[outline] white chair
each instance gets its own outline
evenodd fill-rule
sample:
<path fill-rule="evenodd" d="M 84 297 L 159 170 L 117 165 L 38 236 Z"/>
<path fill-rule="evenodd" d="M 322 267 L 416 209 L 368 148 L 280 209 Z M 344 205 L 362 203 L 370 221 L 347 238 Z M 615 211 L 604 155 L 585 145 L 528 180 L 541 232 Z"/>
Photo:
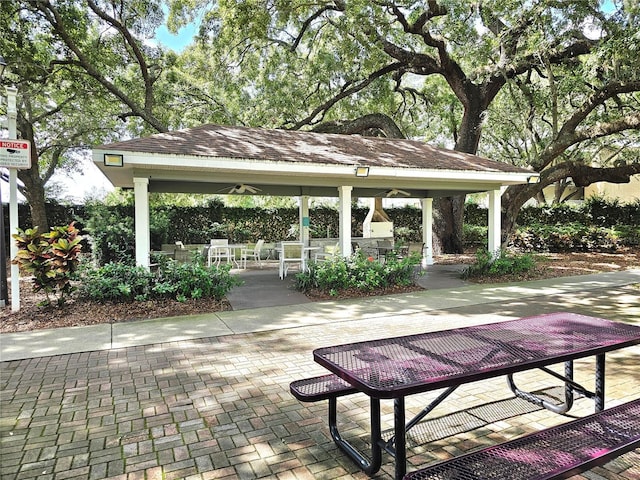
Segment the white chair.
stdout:
<path fill-rule="evenodd" d="M 279 272 L 280 280 L 287 276 L 288 270 L 290 265 L 295 263 L 299 264 L 300 271 L 302 271 L 304 266 L 304 258 L 303 243 L 299 242 L 281 242 L 278 250 L 279 256 Z"/>
<path fill-rule="evenodd" d="M 235 260 L 235 251 L 229 248 L 227 239 L 211 239 L 209 248 L 207 256 L 208 260 L 207 259 L 208 266 L 211 266 L 212 264 L 219 265 L 222 260 L 226 260 L 227 263 L 231 262 Z"/>
<path fill-rule="evenodd" d="M 319 252 L 315 252 L 314 261 L 318 262 L 319 260 L 323 260 L 329 258 L 334 258 L 338 255 L 340 251 L 340 247 L 339 242 L 336 242 L 335 245 L 328 245 L 324 247 L 323 251 Z"/>
<path fill-rule="evenodd" d="M 258 264 L 260 268 L 262 268 L 261 255 L 261 251 L 264 245 L 264 240 L 260 239 L 255 244 L 254 248 L 245 248 L 247 247 L 241 249 L 241 261 L 243 264 L 243 268 L 246 269 L 246 266 L 248 257 L 252 257 L 253 261 L 254 261 Z"/>

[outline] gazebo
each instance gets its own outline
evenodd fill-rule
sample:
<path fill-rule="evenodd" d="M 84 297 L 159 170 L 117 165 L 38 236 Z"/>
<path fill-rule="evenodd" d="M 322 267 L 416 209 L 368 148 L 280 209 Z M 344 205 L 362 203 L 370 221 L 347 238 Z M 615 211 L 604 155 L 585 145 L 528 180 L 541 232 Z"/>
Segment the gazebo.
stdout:
<path fill-rule="evenodd" d="M 339 240 L 341 253 L 348 256 L 351 251 L 351 198 L 374 198 L 400 191 L 405 198 L 420 198 L 422 207 L 422 235 L 427 251 L 427 263 L 431 263 L 432 229 L 432 200 L 439 197 L 488 191 L 489 199 L 488 246 L 491 252 L 500 248 L 500 233 L 501 187 L 537 181 L 538 174 L 529 170 L 477 156 L 432 146 L 420 141 L 241 127 L 208 124 L 202 126 L 99 146 L 93 148 L 93 160 L 113 185 L 134 190 L 135 208 L 136 263 L 149 267 L 150 241 L 148 192 L 251 194 L 300 197 L 300 241 L 308 242 L 309 197 L 339 197 Z"/>

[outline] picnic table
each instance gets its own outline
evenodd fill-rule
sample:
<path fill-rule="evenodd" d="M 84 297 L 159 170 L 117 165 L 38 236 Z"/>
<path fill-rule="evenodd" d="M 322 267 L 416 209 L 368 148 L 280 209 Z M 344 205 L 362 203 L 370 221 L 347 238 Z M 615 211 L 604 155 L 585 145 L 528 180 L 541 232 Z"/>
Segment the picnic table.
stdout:
<path fill-rule="evenodd" d="M 228 263 L 235 263 L 236 267 L 240 268 L 241 264 L 244 259 L 238 259 L 236 255 L 236 251 L 242 251 L 247 248 L 247 244 L 243 244 L 213 243 L 205 247 L 208 264 L 210 266 L 214 264 L 219 266 L 222 260 L 224 260 Z"/>
<path fill-rule="evenodd" d="M 605 353 L 640 343 L 640 327 L 572 313 L 554 313 L 469 327 L 326 347 L 313 350 L 314 360 L 335 374 L 346 386 L 342 386 L 344 393 L 361 392 L 370 397 L 371 414 L 371 453 L 365 456 L 340 435 L 335 419 L 335 397 L 330 405 L 330 427 L 332 436 L 337 445 L 370 475 L 380 469 L 383 450 L 395 457 L 395 479 L 401 480 L 406 472 L 406 433 L 461 385 L 490 378 L 506 375 L 511 388 L 516 395 L 558 413 L 564 413 L 571 408 L 575 392 L 593 400 L 597 412 L 604 409 Z M 513 374 L 532 369 L 541 369 L 564 383 L 564 402 L 556 404 L 519 389 L 515 384 Z M 410 421 L 406 421 L 405 396 L 445 388 L 443 392 Z M 595 356 L 594 372 L 595 384 L 593 392 L 573 380 L 573 360 Z M 386 442 L 381 436 L 380 399 L 394 399 L 394 436 Z M 547 367 L 564 362 L 564 376 Z M 317 399 L 330 397 L 317 395 Z"/>

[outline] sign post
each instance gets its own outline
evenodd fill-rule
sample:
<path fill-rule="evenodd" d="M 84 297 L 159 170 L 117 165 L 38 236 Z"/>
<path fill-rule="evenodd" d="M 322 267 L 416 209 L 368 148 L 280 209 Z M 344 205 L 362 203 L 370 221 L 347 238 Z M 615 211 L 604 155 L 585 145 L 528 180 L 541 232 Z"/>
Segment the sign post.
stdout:
<path fill-rule="evenodd" d="M 9 139 L 1 141 L 0 150 L 0 166 L 5 166 L 9 168 L 10 208 L 9 212 L 10 220 L 10 234 L 17 232 L 19 226 L 18 217 L 17 194 L 17 169 L 22 168 L 31 168 L 31 147 L 30 142 L 17 139 L 17 109 L 16 102 L 18 90 L 14 87 L 6 87 L 7 101 L 7 111 Z M 20 308 L 19 269 L 18 265 L 11 264 L 11 301 L 12 311 L 17 312 Z M 17 245 L 11 241 L 10 258 L 15 258 L 18 252 Z M 6 270 L 6 263 L 0 266 Z"/>

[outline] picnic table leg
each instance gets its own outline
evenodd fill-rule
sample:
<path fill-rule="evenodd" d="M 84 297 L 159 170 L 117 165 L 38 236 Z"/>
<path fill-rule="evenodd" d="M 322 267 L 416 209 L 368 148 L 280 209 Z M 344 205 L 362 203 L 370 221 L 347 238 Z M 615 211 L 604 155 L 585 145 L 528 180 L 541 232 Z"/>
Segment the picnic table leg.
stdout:
<path fill-rule="evenodd" d="M 591 392 L 573 380 L 573 361 L 569 361 L 565 362 L 565 374 L 562 376 L 544 367 L 541 370 L 564 381 L 565 393 L 565 401 L 558 405 L 548 402 L 529 392 L 523 391 L 517 388 L 511 374 L 507 376 L 509 385 L 516 396 L 536 404 L 556 413 L 564 414 L 572 407 L 574 398 L 574 392 L 577 392 L 594 401 L 596 412 L 603 410 L 605 401 L 605 353 L 596 355 L 595 374 L 595 391 Z"/>
<path fill-rule="evenodd" d="M 369 475 L 376 473 L 380 469 L 382 462 L 382 449 L 381 428 L 380 405 L 380 400 L 375 398 L 370 398 L 371 457 L 368 459 L 340 435 L 337 425 L 337 398 L 333 397 L 329 399 L 329 426 L 331 435 L 336 445 L 354 461 L 355 461 L 362 470 Z"/>
<path fill-rule="evenodd" d="M 598 412 L 604 410 L 605 384 L 605 353 L 596 355 L 595 388 L 595 411 Z"/>
<path fill-rule="evenodd" d="M 558 414 L 563 414 L 567 412 L 572 408 L 574 399 L 574 391 L 577 391 L 589 398 L 594 399 L 597 406 L 597 394 L 587 390 L 573 380 L 573 361 L 569 360 L 564 363 L 565 369 L 563 376 L 545 367 L 539 369 L 563 381 L 564 383 L 564 394 L 565 398 L 563 402 L 559 404 L 555 404 L 541 398 L 533 393 L 521 390 L 516 386 L 512 374 L 507 375 L 507 380 L 510 388 L 516 396 Z M 596 369 L 596 382 L 598 382 L 598 374 Z"/>
<path fill-rule="evenodd" d="M 404 397 L 394 398 L 394 422 L 395 454 L 395 480 L 402 480 L 406 472 L 406 448 L 405 401 Z"/>

